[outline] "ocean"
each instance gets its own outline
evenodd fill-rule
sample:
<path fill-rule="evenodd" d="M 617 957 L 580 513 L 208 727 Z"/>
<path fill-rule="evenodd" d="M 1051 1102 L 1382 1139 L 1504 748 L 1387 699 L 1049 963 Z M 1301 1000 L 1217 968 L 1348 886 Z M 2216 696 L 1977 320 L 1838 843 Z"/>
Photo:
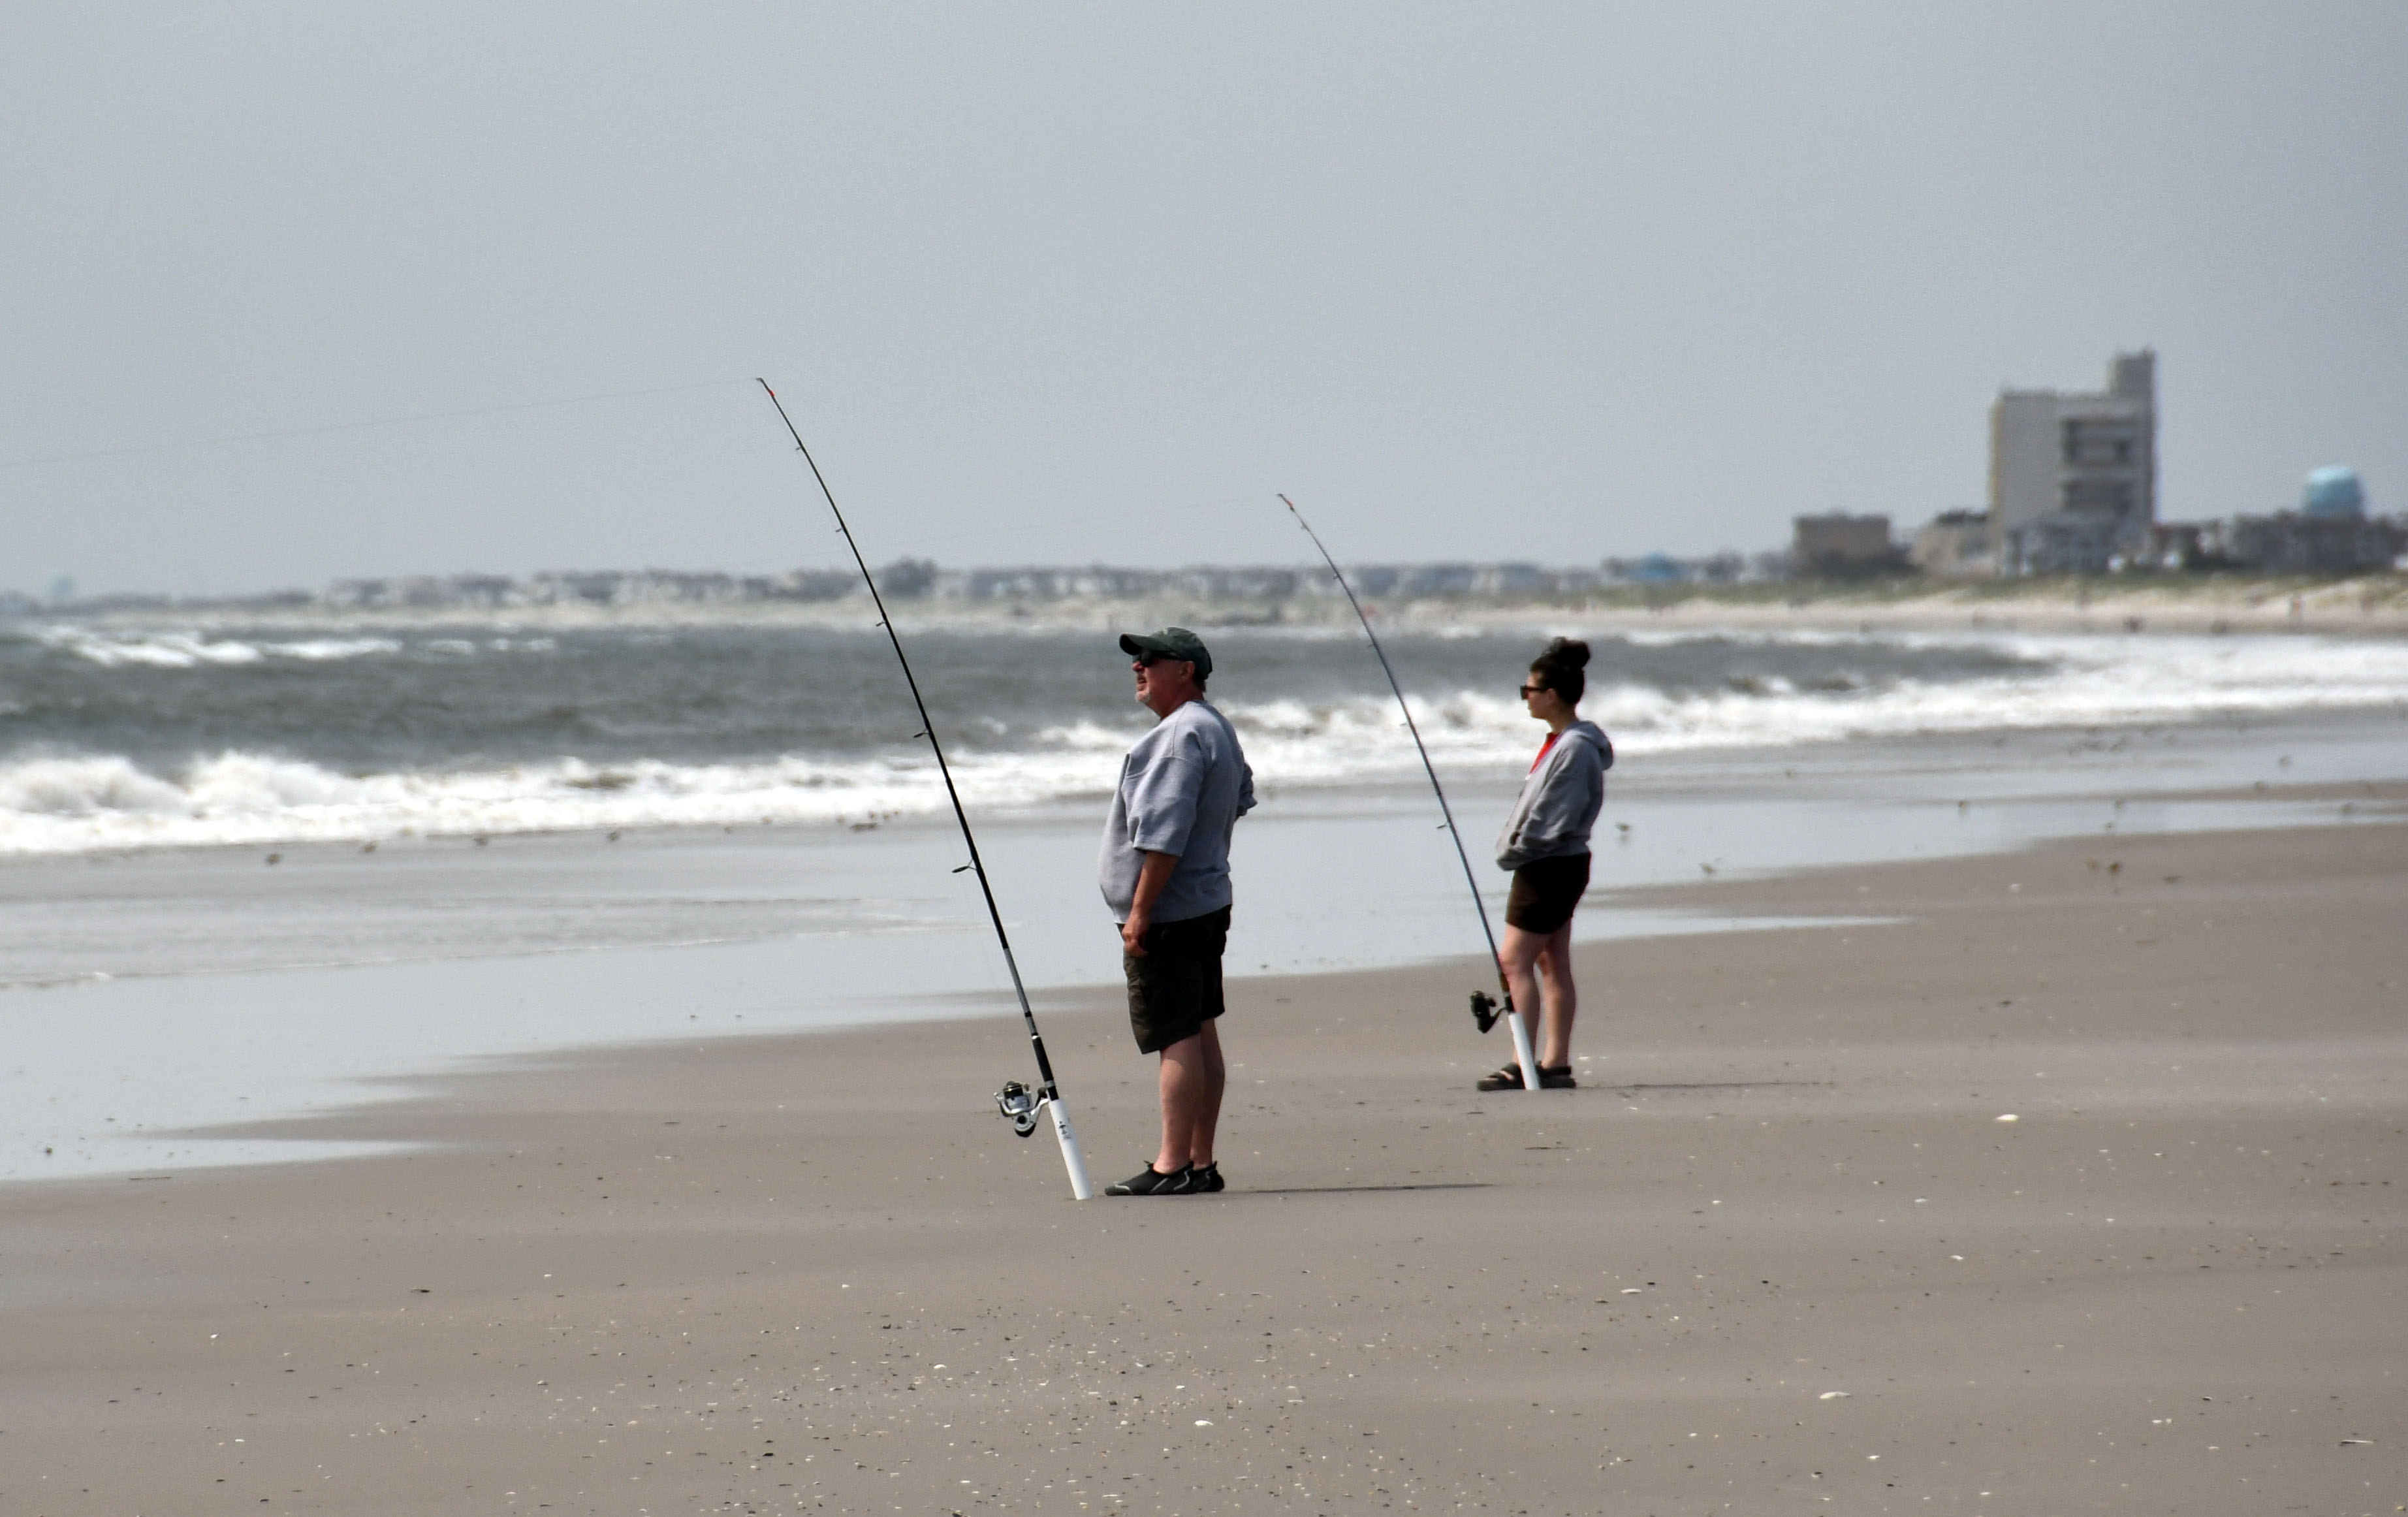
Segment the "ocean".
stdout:
<path fill-rule="evenodd" d="M 300 632 L 285 627 L 34 624 L 0 629 L 0 855 L 81 853 L 139 848 L 728 825 L 843 826 L 934 811 L 942 802 L 891 652 L 876 627 L 703 625 L 539 629 L 449 624 Z M 2408 706 L 2408 643 L 2315 637 L 1654 633 L 1598 631 L 1584 709 L 1634 761 L 1934 735 L 2162 725 L 2317 711 L 2378 711 Z M 967 800 L 988 815 L 1095 799 L 1148 719 L 1129 699 L 1126 665 L 1108 635 L 1000 621 L 910 630 L 909 648 Z M 1317 628 L 1216 628 L 1212 697 L 1231 718 L 1266 785 L 1324 792 L 1417 781 L 1420 769 L 1360 635 Z M 1462 628 L 1395 631 L 1387 646 L 1441 771 L 1470 779 L 1508 774 L 1535 743 L 1513 691 L 1544 629 Z"/>

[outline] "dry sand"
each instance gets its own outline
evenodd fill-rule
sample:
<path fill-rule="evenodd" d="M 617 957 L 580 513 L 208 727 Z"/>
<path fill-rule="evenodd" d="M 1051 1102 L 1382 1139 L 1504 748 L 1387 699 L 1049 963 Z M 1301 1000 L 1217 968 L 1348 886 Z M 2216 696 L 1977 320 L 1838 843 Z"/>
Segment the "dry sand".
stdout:
<path fill-rule="evenodd" d="M 1469 1083 L 1507 1051 L 1469 1030 L 1469 967 L 1239 983 L 1227 1032 L 1234 1069 L 1221 1197 L 1071 1204 L 1050 1139 L 1011 1140 L 985 1094 L 1027 1063 L 1013 1020 L 623 1050 L 429 1083 L 413 1099 L 288 1126 L 295 1136 L 414 1138 L 441 1146 L 367 1160 L 0 1191 L 0 1512 L 22 1514 L 833 1511 L 2165 1512 L 2396 1512 L 2408 1506 L 2408 828 L 2362 817 L 2331 829 L 2075 842 L 2021 854 L 1711 885 L 1688 894 L 1727 910 L 1842 912 L 1888 923 L 1610 944 L 1584 955 L 1583 1090 L 1481 1097 Z M 1099 1174 L 1133 1171 L 1150 1151 L 1150 1077 L 1109 1007 L 1057 1009 L 1047 1024 Z"/>

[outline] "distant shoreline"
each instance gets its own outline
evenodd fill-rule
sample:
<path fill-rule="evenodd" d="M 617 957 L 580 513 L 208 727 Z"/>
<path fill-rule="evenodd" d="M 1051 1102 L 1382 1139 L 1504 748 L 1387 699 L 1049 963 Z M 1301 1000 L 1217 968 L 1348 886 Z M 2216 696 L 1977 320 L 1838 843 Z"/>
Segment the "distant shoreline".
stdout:
<path fill-rule="evenodd" d="M 1615 586 L 1577 594 L 1364 598 L 1382 625 L 1431 628 L 1577 624 L 1605 628 L 1648 627 L 1923 631 L 2262 633 L 2392 636 L 2408 635 L 2408 575 L 2391 572 L 2342 579 L 2223 575 L 1951 580 L 1789 581 L 1719 585 Z M 340 608 L 291 595 L 25 612 L 17 621 L 123 626 L 344 628 L 499 626 L 564 630 L 618 627 L 868 625 L 868 599 L 858 594 L 821 600 L 688 600 L 407 608 Z M 1288 595 L 1074 595 L 973 598 L 934 594 L 893 600 L 896 619 L 928 627 L 1094 627 L 1184 623 L 1204 627 L 1351 625 L 1353 618 L 1342 598 L 1318 592 Z"/>

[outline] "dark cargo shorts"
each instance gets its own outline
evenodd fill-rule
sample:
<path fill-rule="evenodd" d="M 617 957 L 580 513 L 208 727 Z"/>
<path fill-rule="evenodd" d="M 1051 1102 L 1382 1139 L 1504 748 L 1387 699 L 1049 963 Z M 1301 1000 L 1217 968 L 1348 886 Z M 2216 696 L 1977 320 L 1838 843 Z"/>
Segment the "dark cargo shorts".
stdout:
<path fill-rule="evenodd" d="M 1513 870 L 1506 914 L 1508 924 L 1534 934 L 1550 935 L 1569 923 L 1589 881 L 1592 856 L 1584 852 L 1534 860 Z"/>
<path fill-rule="evenodd" d="M 1144 957 L 1123 953 L 1132 1029 L 1141 1053 L 1156 1053 L 1197 1034 L 1225 1011 L 1222 965 L 1231 916 L 1229 907 L 1203 916 L 1151 924 L 1143 937 Z"/>

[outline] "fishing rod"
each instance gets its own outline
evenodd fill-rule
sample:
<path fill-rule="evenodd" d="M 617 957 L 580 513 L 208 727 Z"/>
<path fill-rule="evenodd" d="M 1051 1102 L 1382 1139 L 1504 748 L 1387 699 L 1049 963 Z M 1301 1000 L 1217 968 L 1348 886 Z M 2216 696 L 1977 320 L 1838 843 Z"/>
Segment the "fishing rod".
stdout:
<path fill-rule="evenodd" d="M 928 740 L 969 855 L 969 862 L 952 872 L 974 872 L 1025 1022 L 1039 1078 L 1034 1090 L 1015 1081 L 1007 1082 L 995 1096 L 999 1112 L 1010 1119 L 1015 1133 L 1024 1138 L 1035 1133 L 1039 1109 L 1050 1113 L 1075 1198 L 1083 1202 L 1094 1195 L 1082 1155 L 1056 1081 L 966 811 L 918 684 L 867 562 L 824 479 L 791 419 L 765 379 L 758 381 L 779 413 L 822 491 L 874 600 L 880 625 L 887 633 L 922 722 L 920 736 Z"/>
<path fill-rule="evenodd" d="M 1450 833 L 1488 946 L 1490 963 L 1498 969 L 1502 1018 L 1508 1024 L 1526 1090 L 1536 1093 L 1542 1089 L 1526 1021 L 1513 1005 L 1511 985 L 1505 975 L 1498 948 L 1483 896 L 1443 788 L 1398 679 L 1366 611 L 1331 554 L 1286 494 L 1278 494 L 1327 565 L 1361 623 L 1398 701 L 1440 808 L 1445 830 Z M 1499 1002 L 1481 991 L 1470 994 L 1470 1009 L 1481 1033 L 1488 1033 L 1499 1018 Z"/>

